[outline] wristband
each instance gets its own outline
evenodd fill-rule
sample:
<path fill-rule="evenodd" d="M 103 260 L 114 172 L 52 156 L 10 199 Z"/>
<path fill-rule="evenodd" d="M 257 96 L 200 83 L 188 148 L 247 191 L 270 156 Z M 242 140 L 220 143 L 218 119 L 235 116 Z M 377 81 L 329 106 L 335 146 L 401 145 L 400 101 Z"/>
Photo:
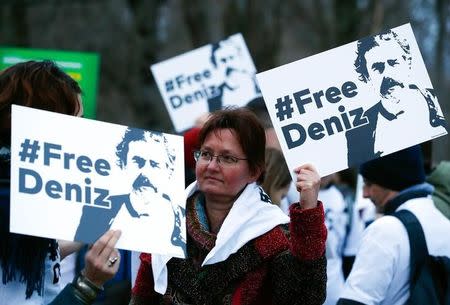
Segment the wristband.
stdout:
<path fill-rule="evenodd" d="M 91 304 L 96 298 L 98 293 L 103 290 L 103 287 L 99 287 L 93 283 L 85 276 L 84 277 L 83 271 L 82 271 L 79 276 L 74 279 L 73 284 L 78 291 L 87 302 L 89 304 Z"/>

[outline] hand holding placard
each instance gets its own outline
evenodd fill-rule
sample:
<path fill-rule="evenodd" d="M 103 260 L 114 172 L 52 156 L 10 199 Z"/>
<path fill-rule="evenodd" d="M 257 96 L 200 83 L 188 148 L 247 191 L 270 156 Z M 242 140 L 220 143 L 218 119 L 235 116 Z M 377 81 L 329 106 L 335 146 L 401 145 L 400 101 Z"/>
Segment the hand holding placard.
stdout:
<path fill-rule="evenodd" d="M 297 174 L 296 187 L 297 190 L 300 194 L 300 204 L 303 209 L 313 208 L 317 206 L 318 198 L 318 194 L 320 187 L 320 177 L 317 172 L 314 166 L 310 164 L 305 164 L 295 169 L 295 173 Z"/>

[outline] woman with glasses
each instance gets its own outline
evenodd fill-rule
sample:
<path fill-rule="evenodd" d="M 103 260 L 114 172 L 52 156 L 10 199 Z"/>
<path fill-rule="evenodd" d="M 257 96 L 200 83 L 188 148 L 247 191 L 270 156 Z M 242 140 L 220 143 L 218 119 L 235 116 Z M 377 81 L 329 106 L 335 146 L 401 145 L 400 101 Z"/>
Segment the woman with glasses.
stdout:
<path fill-rule="evenodd" d="M 182 259 L 153 254 L 141 254 L 141 263 L 133 290 L 131 304 L 322 304 L 325 298 L 326 274 L 325 245 L 326 231 L 322 204 L 317 199 L 321 179 L 312 165 L 302 165 L 296 169 L 297 178 L 296 185 L 301 195 L 301 201 L 291 206 L 289 219 L 277 206 L 271 204 L 269 198 L 258 185 L 264 175 L 265 153 L 265 133 L 256 116 L 246 108 L 217 110 L 209 118 L 200 131 L 200 150 L 194 153 L 196 164 L 196 181 L 187 188 L 186 216 L 187 238 L 187 259 Z M 285 232 L 281 225 L 289 222 L 289 232 Z"/>

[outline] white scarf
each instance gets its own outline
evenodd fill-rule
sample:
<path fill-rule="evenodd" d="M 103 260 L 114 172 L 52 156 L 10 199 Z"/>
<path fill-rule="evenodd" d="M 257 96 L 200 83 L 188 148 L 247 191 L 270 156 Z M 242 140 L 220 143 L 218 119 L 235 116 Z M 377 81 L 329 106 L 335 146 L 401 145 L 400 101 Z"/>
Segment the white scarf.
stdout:
<path fill-rule="evenodd" d="M 290 222 L 289 217 L 277 206 L 261 200 L 260 188 L 255 182 L 246 186 L 244 190 L 234 203 L 229 213 L 226 217 L 217 235 L 215 246 L 210 251 L 203 262 L 202 266 L 216 263 L 224 261 L 232 254 L 237 252 L 241 247 L 251 240 L 264 234 L 278 225 Z M 152 254 L 152 267 L 154 282 L 154 290 L 161 294 L 165 294 L 167 287 L 168 279 L 167 262 L 173 257 L 159 254 Z M 199 189 L 196 181 L 186 188 L 186 199 Z"/>

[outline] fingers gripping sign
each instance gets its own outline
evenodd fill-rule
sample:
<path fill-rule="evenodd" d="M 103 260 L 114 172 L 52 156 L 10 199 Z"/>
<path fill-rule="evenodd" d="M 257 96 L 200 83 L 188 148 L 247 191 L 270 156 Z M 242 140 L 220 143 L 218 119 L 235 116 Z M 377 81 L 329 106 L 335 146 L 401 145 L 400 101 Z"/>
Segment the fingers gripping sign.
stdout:
<path fill-rule="evenodd" d="M 109 230 L 99 239 L 95 242 L 86 254 L 85 261 L 84 276 L 97 286 L 100 287 L 108 280 L 114 277 L 120 265 L 120 254 L 118 250 L 114 248 L 122 232 L 120 231 Z"/>
<path fill-rule="evenodd" d="M 297 190 L 300 194 L 300 204 L 303 209 L 307 209 L 316 207 L 318 199 L 318 194 L 320 187 L 320 177 L 314 166 L 310 164 L 305 164 L 297 168 L 293 171 L 297 174 L 296 187 Z"/>

